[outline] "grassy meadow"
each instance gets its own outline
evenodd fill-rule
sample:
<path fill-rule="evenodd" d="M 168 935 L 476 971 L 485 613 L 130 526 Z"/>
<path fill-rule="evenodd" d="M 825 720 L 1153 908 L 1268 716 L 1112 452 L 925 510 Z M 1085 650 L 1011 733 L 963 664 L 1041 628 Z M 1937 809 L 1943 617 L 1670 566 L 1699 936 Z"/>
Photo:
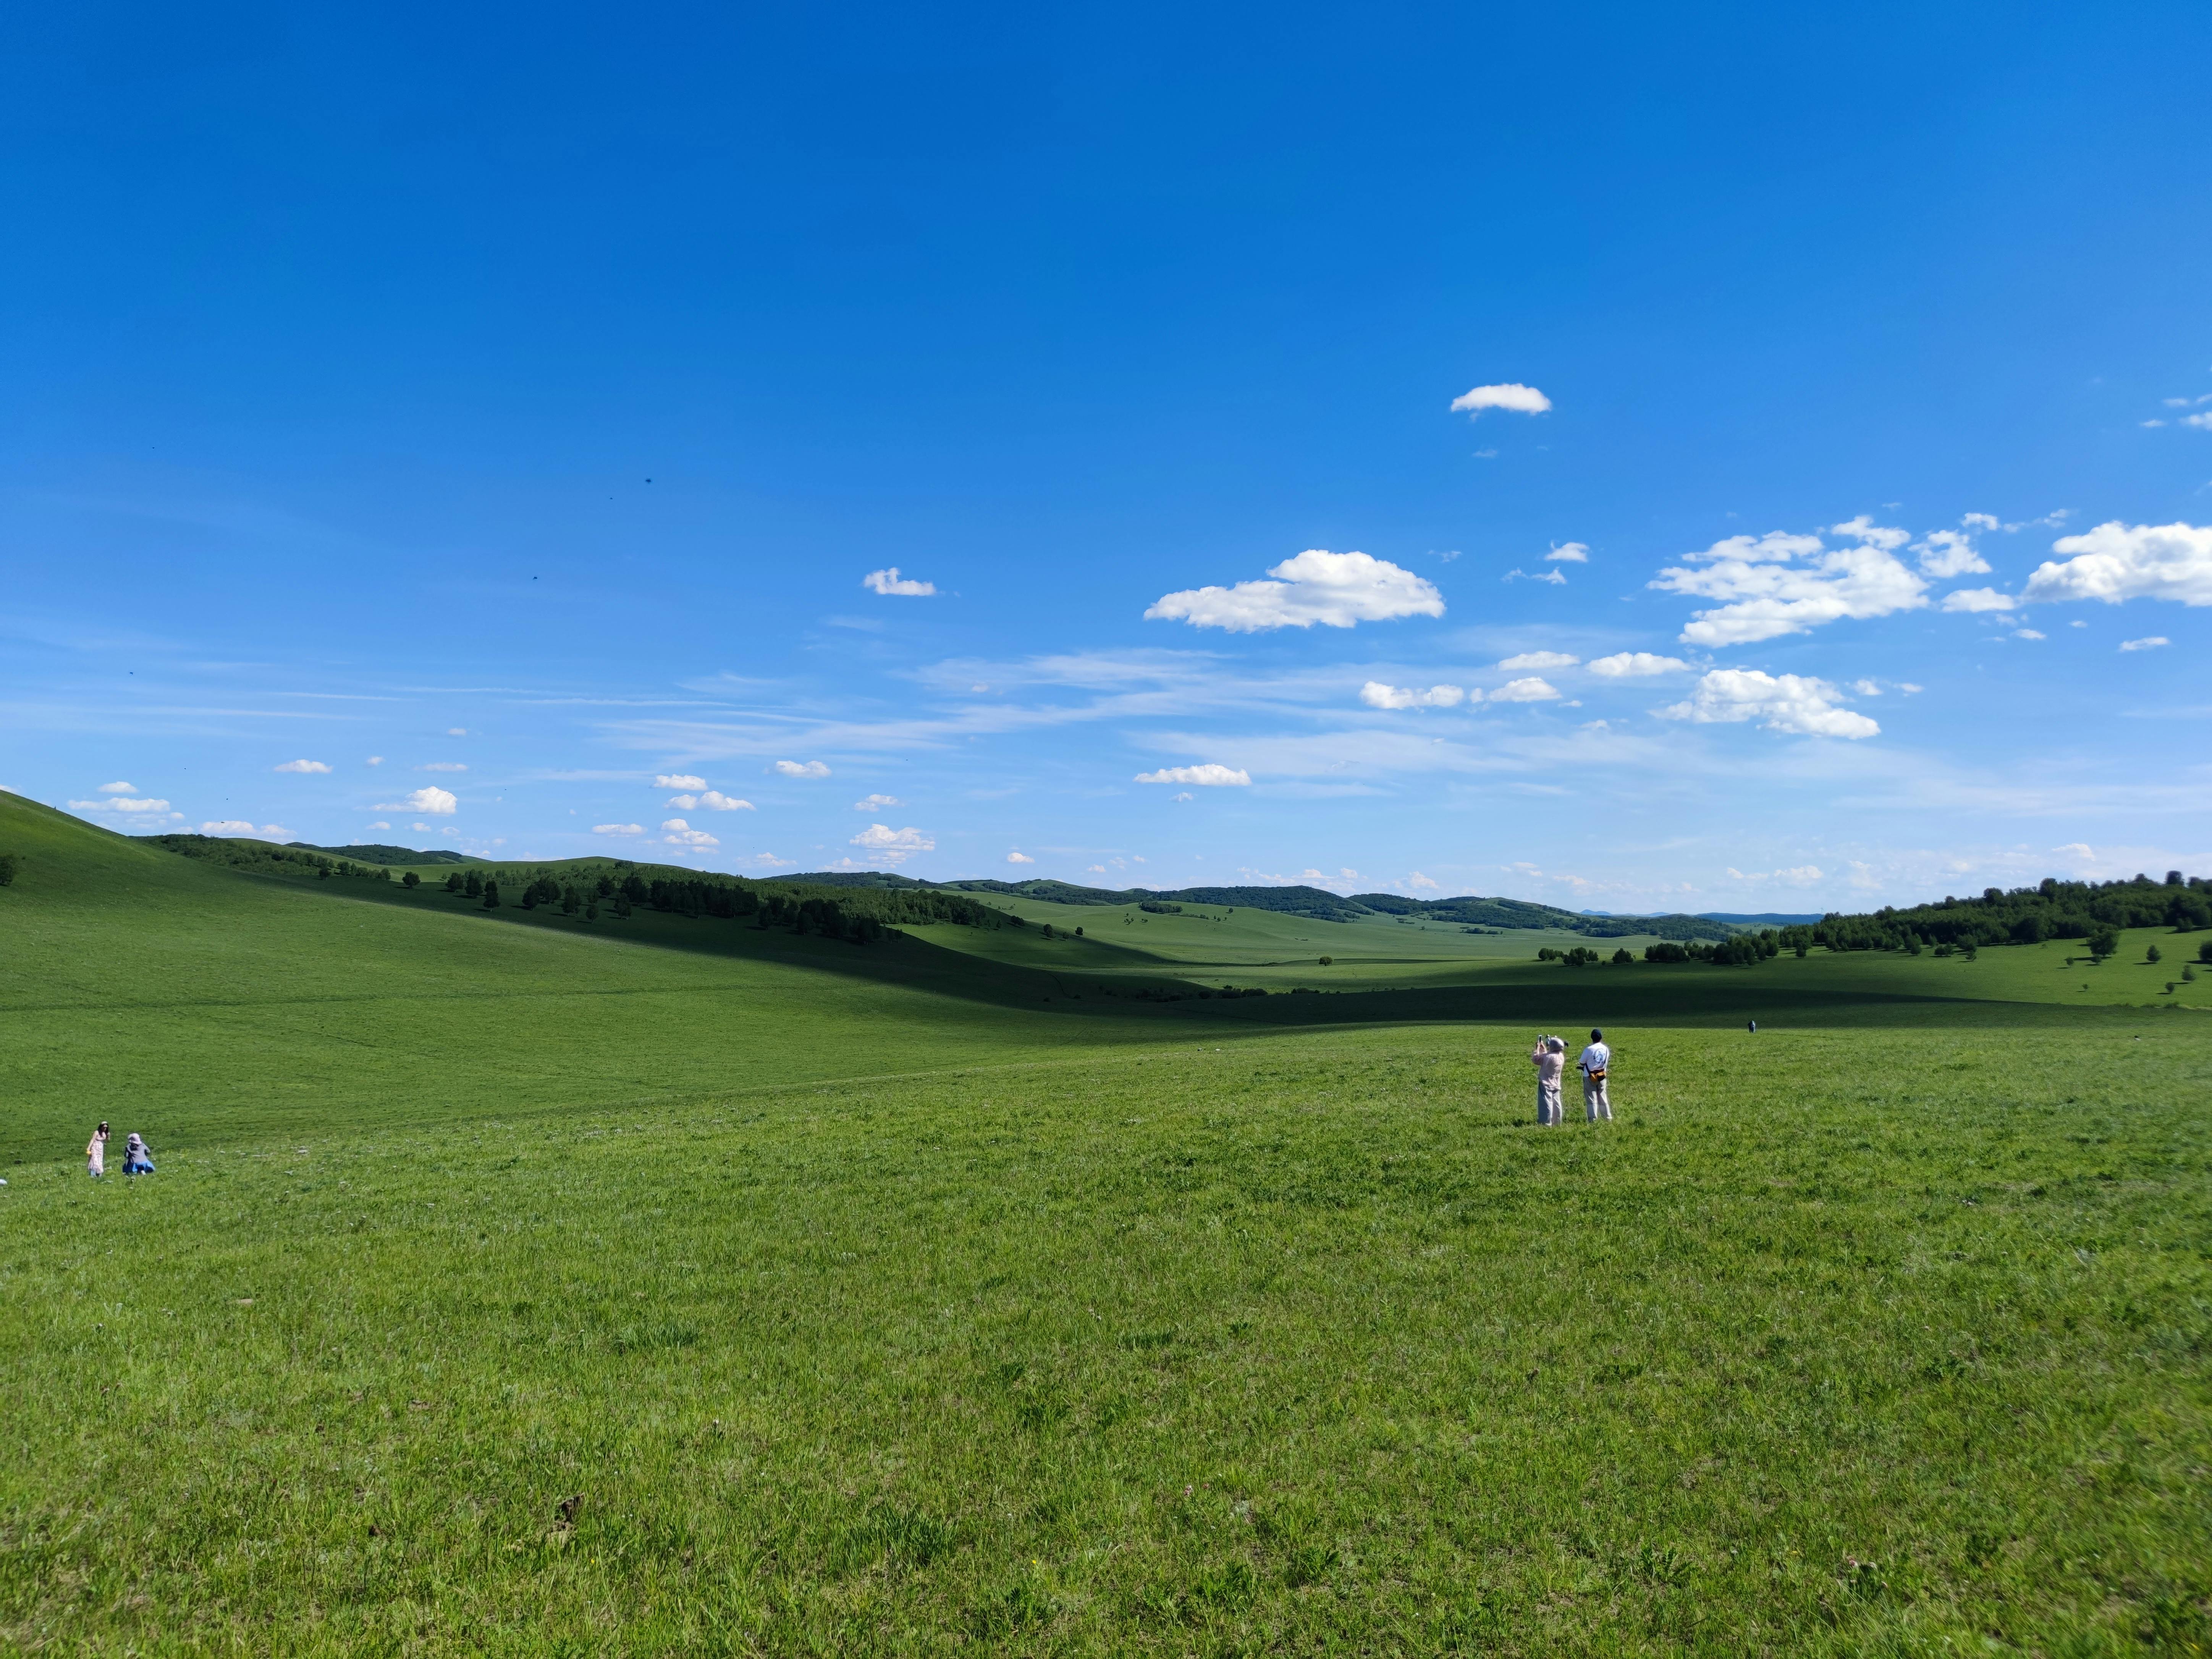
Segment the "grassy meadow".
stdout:
<path fill-rule="evenodd" d="M 640 913 L 621 929 L 196 866 L 0 796 L 0 848 L 25 854 L 24 876 L 0 895 L 0 1646 L 35 1654 L 1710 1653 L 2126 1655 L 2211 1651 L 2212 1049 L 2203 1017 L 2139 982 L 2142 939 L 2095 970 L 2042 946 L 1948 959 L 1812 956 L 1748 969 L 1538 967 L 1528 937 L 1360 938 L 1342 994 L 1146 1004 L 1105 994 L 1116 984 L 1257 982 L 1258 957 L 1352 931 L 1280 916 L 1099 927 L 1123 958 L 1042 958 L 1042 926 L 860 947 Z M 1613 1012 L 1615 1125 L 1534 1128 L 1525 1052 L 1533 1025 L 1567 1028 Z M 98 1115 L 149 1135 L 161 1173 L 90 1182 L 76 1151 Z"/>

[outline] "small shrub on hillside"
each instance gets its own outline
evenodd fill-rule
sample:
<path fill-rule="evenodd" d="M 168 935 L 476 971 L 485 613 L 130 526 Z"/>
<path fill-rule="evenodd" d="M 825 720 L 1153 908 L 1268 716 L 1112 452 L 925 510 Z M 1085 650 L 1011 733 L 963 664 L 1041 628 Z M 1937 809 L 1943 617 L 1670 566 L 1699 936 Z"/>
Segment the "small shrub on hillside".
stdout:
<path fill-rule="evenodd" d="M 2148 963 L 2155 964 L 2161 961 L 2162 956 L 2159 948 L 2154 943 L 2146 947 L 2145 960 Z"/>
<path fill-rule="evenodd" d="M 416 872 L 408 871 L 402 878 L 402 885 L 410 890 L 421 885 L 420 878 Z"/>
<path fill-rule="evenodd" d="M 20 866 L 19 855 L 12 854 L 0 854 L 0 888 L 14 884 Z"/>

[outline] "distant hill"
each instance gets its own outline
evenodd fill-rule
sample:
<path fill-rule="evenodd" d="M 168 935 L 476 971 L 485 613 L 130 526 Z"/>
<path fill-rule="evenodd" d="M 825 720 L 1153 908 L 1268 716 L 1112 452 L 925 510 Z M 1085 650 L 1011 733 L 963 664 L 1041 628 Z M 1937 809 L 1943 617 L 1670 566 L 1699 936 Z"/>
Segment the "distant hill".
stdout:
<path fill-rule="evenodd" d="M 385 844 L 357 844 L 335 847 L 319 846 L 302 842 L 292 842 L 284 844 L 289 848 L 325 854 L 329 856 L 385 866 L 465 865 L 484 861 L 452 850 L 420 850 Z"/>
<path fill-rule="evenodd" d="M 1794 925 L 1810 925 L 1822 921 L 1825 913 L 1763 913 L 1749 914 L 1698 912 L 1705 919 L 1740 926 L 1759 927 L 1778 927 Z"/>
<path fill-rule="evenodd" d="M 1653 935 L 1670 939 L 1726 939 L 1734 929 L 1723 919 L 1674 915 L 1656 917 L 1627 917 L 1573 912 L 1524 901 L 1475 897 L 1423 900 L 1377 892 L 1346 896 L 1306 885 L 1199 887 L 1172 890 L 1093 888 L 1046 878 L 1012 883 L 978 878 L 936 884 L 879 872 L 823 872 L 767 878 L 797 884 L 860 887 L 934 887 L 974 893 L 992 893 L 1072 905 L 1120 906 L 1149 901 L 1263 910 L 1344 922 L 1373 913 L 1504 929 L 1569 931 L 1598 938 Z"/>

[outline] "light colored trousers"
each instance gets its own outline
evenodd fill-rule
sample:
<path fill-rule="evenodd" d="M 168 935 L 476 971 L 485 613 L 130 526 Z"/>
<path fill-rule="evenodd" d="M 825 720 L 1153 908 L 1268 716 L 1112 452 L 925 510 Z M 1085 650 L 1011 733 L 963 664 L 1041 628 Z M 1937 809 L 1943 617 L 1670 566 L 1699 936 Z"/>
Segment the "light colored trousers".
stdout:
<path fill-rule="evenodd" d="M 1607 1091 L 1607 1079 L 1593 1079 L 1585 1074 L 1583 1080 L 1586 1112 L 1586 1121 L 1593 1122 L 1600 1121 L 1613 1121 Z"/>
<path fill-rule="evenodd" d="M 1539 1083 L 1537 1086 L 1537 1124 L 1540 1127 L 1559 1127 L 1563 1121 L 1563 1109 L 1560 1085 Z"/>

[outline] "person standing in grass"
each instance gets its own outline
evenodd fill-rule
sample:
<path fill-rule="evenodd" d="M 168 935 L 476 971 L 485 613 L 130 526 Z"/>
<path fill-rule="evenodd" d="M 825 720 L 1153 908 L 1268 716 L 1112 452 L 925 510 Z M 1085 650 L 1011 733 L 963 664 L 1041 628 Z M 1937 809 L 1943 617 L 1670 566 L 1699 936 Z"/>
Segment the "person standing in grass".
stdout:
<path fill-rule="evenodd" d="M 150 1150 L 139 1134 L 133 1131 L 126 1136 L 125 1170 L 127 1178 L 155 1172 L 155 1167 L 150 1158 Z"/>
<path fill-rule="evenodd" d="M 1540 1127 L 1559 1127 L 1562 1121 L 1561 1083 L 1565 1059 L 1565 1041 L 1556 1036 L 1541 1036 L 1532 1051 L 1530 1060 L 1536 1071 L 1537 1097 L 1537 1124 Z"/>
<path fill-rule="evenodd" d="M 1609 1047 L 1604 1042 L 1601 1030 L 1592 1028 L 1589 1043 L 1579 1056 L 1578 1067 L 1582 1074 L 1587 1121 L 1613 1121 L 1607 1090 L 1607 1068 L 1610 1058 Z"/>
<path fill-rule="evenodd" d="M 88 1173 L 94 1179 L 104 1176 L 104 1159 L 105 1149 L 110 1133 L 108 1122 L 100 1121 L 90 1139 L 86 1149 L 88 1163 Z"/>

